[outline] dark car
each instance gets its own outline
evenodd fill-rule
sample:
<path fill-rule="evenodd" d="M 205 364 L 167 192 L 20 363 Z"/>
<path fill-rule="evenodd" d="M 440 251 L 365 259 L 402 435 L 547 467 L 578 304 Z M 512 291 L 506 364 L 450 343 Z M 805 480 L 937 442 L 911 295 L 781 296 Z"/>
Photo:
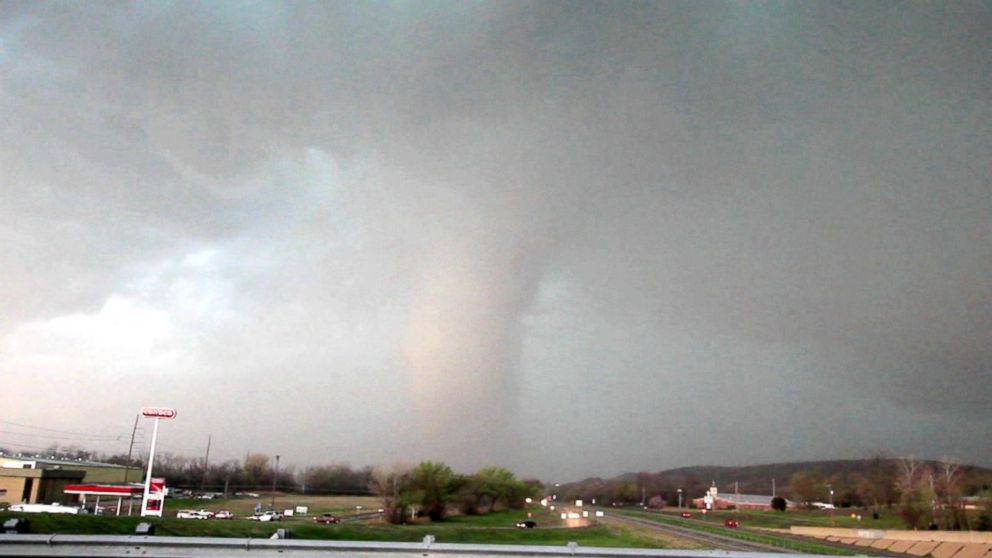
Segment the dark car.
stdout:
<path fill-rule="evenodd" d="M 516 523 L 516 527 L 521 528 L 531 529 L 536 527 L 536 522 L 531 520 L 525 520 L 527 521 L 523 521 Z"/>
<path fill-rule="evenodd" d="M 327 524 L 331 524 L 338 523 L 338 519 L 330 513 L 325 513 L 321 515 L 314 517 L 314 521 L 317 523 Z"/>
<path fill-rule="evenodd" d="M 725 520 L 724 525 L 727 527 L 735 528 L 739 526 L 739 524 L 737 520 L 732 519 L 729 519 Z"/>

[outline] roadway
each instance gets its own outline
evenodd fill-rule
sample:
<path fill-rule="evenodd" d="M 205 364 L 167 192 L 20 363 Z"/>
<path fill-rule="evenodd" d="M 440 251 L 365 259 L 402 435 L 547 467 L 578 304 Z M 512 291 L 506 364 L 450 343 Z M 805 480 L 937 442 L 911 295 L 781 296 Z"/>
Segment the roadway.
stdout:
<path fill-rule="evenodd" d="M 718 550 L 770 553 L 783 553 L 786 551 L 779 547 L 743 540 L 730 536 L 719 535 L 685 527 L 643 519 L 617 513 L 608 513 L 606 519 L 652 529 L 668 535 L 693 541 Z"/>

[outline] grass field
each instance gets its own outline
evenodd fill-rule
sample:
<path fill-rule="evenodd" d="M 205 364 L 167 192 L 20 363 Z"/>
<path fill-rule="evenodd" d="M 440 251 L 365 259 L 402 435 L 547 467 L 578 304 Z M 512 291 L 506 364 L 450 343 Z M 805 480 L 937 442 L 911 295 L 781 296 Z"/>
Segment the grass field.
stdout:
<path fill-rule="evenodd" d="M 293 509 L 297 506 L 308 506 L 310 514 L 332 513 L 342 517 L 356 513 L 356 506 L 362 506 L 362 514 L 382 508 L 382 499 L 372 496 L 333 496 L 290 494 L 277 494 L 275 500 L 275 510 Z M 204 509 L 210 511 L 228 510 L 239 516 L 251 515 L 256 504 L 260 504 L 263 509 L 270 509 L 273 500 L 270 495 L 257 498 L 239 498 L 206 500 L 196 499 L 166 499 L 165 516 L 173 518 L 179 509 Z"/>
<path fill-rule="evenodd" d="M 515 523 L 526 518 L 527 510 L 512 510 L 477 516 L 456 516 L 441 522 L 409 525 L 390 525 L 379 523 L 355 523 L 332 525 L 317 525 L 308 518 L 289 518 L 279 523 L 260 523 L 244 519 L 226 520 L 180 520 L 168 516 L 176 510 L 186 507 L 198 509 L 232 509 L 238 507 L 229 501 L 194 500 L 189 501 L 177 500 L 167 507 L 167 518 L 150 520 L 156 525 L 156 535 L 267 538 L 279 528 L 290 528 L 294 538 L 305 539 L 418 542 L 427 534 L 435 535 L 437 542 L 546 545 L 564 545 L 573 540 L 583 546 L 660 548 L 666 546 L 665 541 L 639 535 L 629 530 L 600 524 L 577 528 L 563 528 L 559 518 L 541 509 L 530 509 L 539 525 L 535 530 L 514 528 Z M 132 534 L 137 524 L 144 520 L 137 517 L 112 517 L 47 514 L 16 514 L 1 512 L 0 519 L 23 517 L 30 521 L 30 533 L 94 534 Z M 344 502 L 329 501 L 318 503 L 317 510 L 344 509 Z"/>
<path fill-rule="evenodd" d="M 271 497 L 208 500 L 186 499 L 166 500 L 165 518 L 154 520 L 157 535 L 267 538 L 279 528 L 291 528 L 294 538 L 308 539 L 417 542 L 430 533 L 439 542 L 466 543 L 564 545 L 572 540 L 586 546 L 676 548 L 693 548 L 691 544 L 645 529 L 639 529 L 607 521 L 583 527 L 566 528 L 558 515 L 538 507 L 527 510 L 510 510 L 475 516 L 453 516 L 441 522 L 406 525 L 388 525 L 377 521 L 327 525 L 314 524 L 309 516 L 289 518 L 279 523 L 261 523 L 242 519 L 251 514 L 256 504 L 267 510 L 272 502 Z M 746 529 L 751 528 L 787 528 L 791 525 L 830 526 L 830 513 L 801 511 L 789 512 L 731 511 L 710 513 L 704 516 L 695 511 L 693 520 L 683 520 L 674 509 L 663 513 L 623 510 L 638 516 L 813 554 L 851 554 L 834 548 Z M 142 519 L 135 517 L 112 517 L 33 514 L 14 514 L 0 512 L 0 519 L 16 516 L 29 518 L 32 533 L 101 534 L 131 534 Z M 276 494 L 275 509 L 282 510 L 307 505 L 310 515 L 332 513 L 344 519 L 356 513 L 356 506 L 362 506 L 363 513 L 380 509 L 381 499 L 365 496 L 333 496 Z M 838 509 L 833 522 L 839 527 L 858 527 L 891 528 L 900 526 L 895 513 L 885 513 L 879 521 L 868 518 L 858 522 Z M 239 520 L 175 520 L 175 512 L 181 509 L 231 510 Z M 527 518 L 528 510 L 540 527 L 536 529 L 517 529 L 514 524 Z M 730 517 L 740 520 L 742 529 L 725 529 L 723 520 Z"/>

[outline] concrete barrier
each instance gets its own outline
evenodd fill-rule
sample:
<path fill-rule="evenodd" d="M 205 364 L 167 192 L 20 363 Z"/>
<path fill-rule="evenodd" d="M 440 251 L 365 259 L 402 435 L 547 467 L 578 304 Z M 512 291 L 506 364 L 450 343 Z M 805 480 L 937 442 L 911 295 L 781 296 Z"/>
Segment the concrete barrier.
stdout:
<path fill-rule="evenodd" d="M 242 555 L 246 558 L 422 558 L 426 556 L 442 556 L 446 558 L 809 558 L 806 554 L 787 553 L 627 548 L 586 547 L 573 543 L 563 546 L 546 546 L 439 543 L 433 542 L 426 548 L 426 541 L 413 543 L 358 541 L 318 541 L 314 540 L 215 538 L 203 537 L 146 537 L 111 535 L 62 535 L 0 534 L 0 557 L 22 557 L 75 558 L 82 556 L 105 558 L 163 557 L 234 558 Z"/>

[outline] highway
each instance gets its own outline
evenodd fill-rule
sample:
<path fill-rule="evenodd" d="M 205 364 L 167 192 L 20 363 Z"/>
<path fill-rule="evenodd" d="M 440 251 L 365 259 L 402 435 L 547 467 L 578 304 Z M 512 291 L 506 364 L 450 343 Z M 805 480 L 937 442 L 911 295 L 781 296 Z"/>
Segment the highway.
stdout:
<path fill-rule="evenodd" d="M 717 535 L 686 527 L 682 527 L 665 523 L 642 519 L 616 513 L 611 513 L 607 518 L 618 522 L 650 528 L 669 535 L 698 542 L 714 549 L 722 550 L 748 552 L 777 553 L 786 552 L 781 548 L 754 542 L 746 541 L 730 536 Z"/>

